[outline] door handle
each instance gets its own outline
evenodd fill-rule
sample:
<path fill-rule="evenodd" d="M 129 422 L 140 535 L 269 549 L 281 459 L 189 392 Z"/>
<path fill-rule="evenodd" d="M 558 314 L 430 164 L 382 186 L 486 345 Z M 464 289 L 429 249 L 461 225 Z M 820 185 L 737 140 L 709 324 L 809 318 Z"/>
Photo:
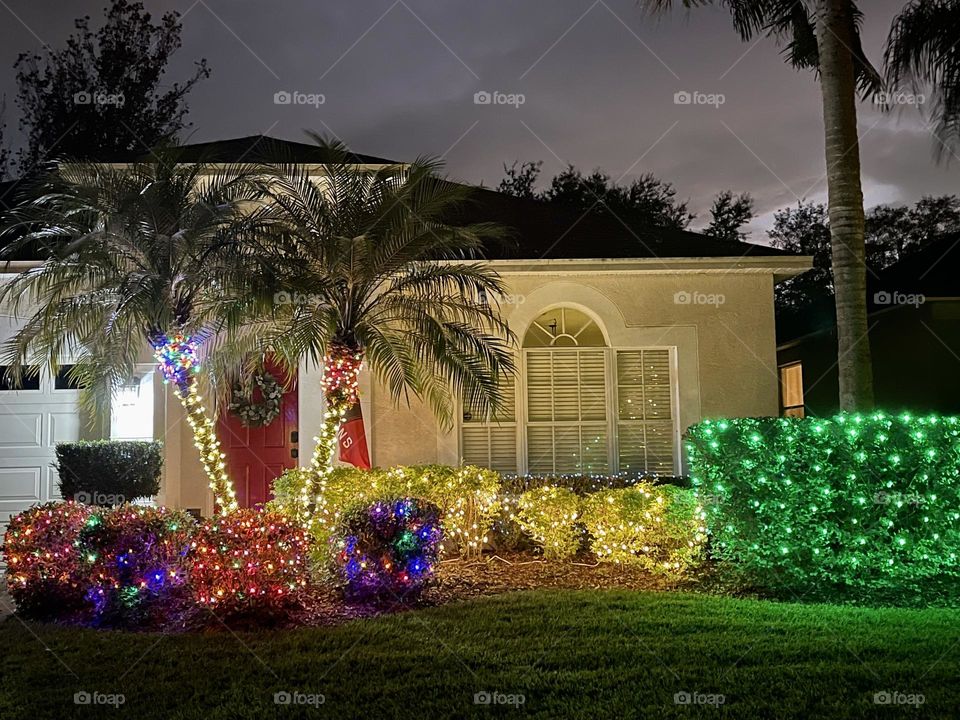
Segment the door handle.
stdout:
<path fill-rule="evenodd" d="M 298 442 L 298 437 L 299 435 L 298 431 L 291 431 L 290 434 L 290 443 L 293 444 L 297 444 Z"/>
<path fill-rule="evenodd" d="M 290 453 L 291 458 L 298 458 L 298 449 L 296 448 L 291 448 Z"/>

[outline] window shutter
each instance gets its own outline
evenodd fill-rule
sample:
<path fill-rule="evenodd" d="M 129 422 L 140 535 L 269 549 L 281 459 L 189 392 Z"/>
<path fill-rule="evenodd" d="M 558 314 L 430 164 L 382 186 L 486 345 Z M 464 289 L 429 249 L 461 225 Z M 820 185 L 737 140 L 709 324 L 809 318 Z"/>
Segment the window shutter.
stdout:
<path fill-rule="evenodd" d="M 464 463 L 488 468 L 505 473 L 517 473 L 515 385 L 513 378 L 508 377 L 503 380 L 503 403 L 499 411 L 489 416 L 465 406 L 461 438 L 462 456 Z"/>
<path fill-rule="evenodd" d="M 619 468 L 621 472 L 647 472 L 670 475 L 674 472 L 675 435 L 672 414 L 672 388 L 669 350 L 664 349 L 617 351 L 617 382 Z"/>

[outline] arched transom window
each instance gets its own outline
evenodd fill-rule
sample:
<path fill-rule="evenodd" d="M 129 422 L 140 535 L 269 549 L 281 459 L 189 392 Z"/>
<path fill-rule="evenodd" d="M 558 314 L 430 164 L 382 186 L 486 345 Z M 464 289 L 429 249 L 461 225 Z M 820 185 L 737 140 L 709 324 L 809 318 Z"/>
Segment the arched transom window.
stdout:
<path fill-rule="evenodd" d="M 465 408 L 462 429 L 462 454 L 465 462 L 490 467 L 506 473 L 523 472 L 536 475 L 634 473 L 672 474 L 675 470 L 676 436 L 672 350 L 666 347 L 609 348 L 603 328 L 587 313 L 572 307 L 561 307 L 542 312 L 524 332 L 518 377 L 504 389 L 508 400 L 498 417 L 480 417 Z"/>

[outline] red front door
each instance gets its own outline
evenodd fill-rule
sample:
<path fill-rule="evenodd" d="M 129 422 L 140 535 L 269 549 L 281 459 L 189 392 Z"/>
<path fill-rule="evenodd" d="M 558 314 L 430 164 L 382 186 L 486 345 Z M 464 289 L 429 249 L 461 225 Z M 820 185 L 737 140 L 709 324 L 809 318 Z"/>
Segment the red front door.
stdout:
<path fill-rule="evenodd" d="M 218 421 L 218 434 L 223 450 L 227 457 L 227 471 L 234 484 L 240 507 L 253 507 L 272 499 L 272 481 L 285 471 L 298 465 L 296 457 L 298 422 L 298 395 L 295 377 L 292 385 L 283 395 L 280 415 L 271 423 L 263 427 L 245 427 L 237 417 L 228 411 L 223 412 Z M 275 377 L 281 378 L 279 369 L 269 368 Z"/>

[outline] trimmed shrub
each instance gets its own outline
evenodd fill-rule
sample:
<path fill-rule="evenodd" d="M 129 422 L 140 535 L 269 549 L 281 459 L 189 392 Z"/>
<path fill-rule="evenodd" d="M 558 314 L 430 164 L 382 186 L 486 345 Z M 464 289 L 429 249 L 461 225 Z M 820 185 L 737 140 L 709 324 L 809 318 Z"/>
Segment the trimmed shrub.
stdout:
<path fill-rule="evenodd" d="M 324 477 L 313 479 L 319 501 L 310 531 L 315 543 L 317 560 L 322 567 L 330 564 L 330 537 L 341 517 L 347 512 L 361 506 L 368 506 L 379 500 L 390 500 L 399 497 L 415 497 L 434 504 L 439 508 L 445 538 L 454 550 L 464 554 L 479 553 L 489 540 L 491 528 L 499 510 L 499 474 L 487 469 L 469 466 L 424 465 L 420 466 L 401 466 L 388 469 L 361 470 L 354 468 L 336 468 Z M 290 515 L 298 506 L 297 488 L 301 486 L 302 474 L 311 471 L 298 469 L 286 472 L 274 484 L 274 500 L 268 506 Z"/>
<path fill-rule="evenodd" d="M 168 622 L 185 609 L 189 602 L 186 590 L 186 556 L 195 526 L 194 518 L 184 511 L 129 505 L 95 511 L 89 516 L 78 537 L 76 546 L 87 575 L 86 598 L 92 610 L 94 625 L 130 627 L 156 626 Z"/>
<path fill-rule="evenodd" d="M 713 555 L 736 563 L 752 579 L 773 588 L 807 591 L 868 590 L 904 594 L 917 592 L 932 580 L 955 583 L 960 575 L 960 420 L 954 417 L 891 415 L 878 412 L 870 415 L 840 414 L 831 418 L 750 418 L 702 422 L 688 430 L 688 449 L 694 484 L 706 509 L 707 524 L 713 536 Z"/>
<path fill-rule="evenodd" d="M 582 497 L 603 490 L 632 487 L 638 485 L 673 485 L 690 488 L 689 478 L 677 476 L 639 475 L 635 473 L 626 473 L 622 474 L 594 475 L 581 475 L 503 476 L 501 487 L 504 494 L 518 497 L 526 491 L 544 487 L 559 487 L 567 489 Z"/>
<path fill-rule="evenodd" d="M 190 584 L 194 597 L 199 604 L 213 609 L 219 616 L 258 615 L 281 618 L 298 606 L 307 583 L 309 551 L 308 535 L 304 528 L 281 514 L 250 509 L 242 509 L 229 514 L 204 520 L 190 545 L 189 560 Z"/>
<path fill-rule="evenodd" d="M 20 613 L 29 618 L 42 619 L 66 618 L 83 610 L 85 606 L 88 574 L 80 559 L 76 546 L 81 531 L 94 511 L 88 506 L 71 502 L 55 502 L 33 507 L 11 517 L 5 534 L 3 551 L 8 565 L 6 575 L 7 588 Z"/>
<path fill-rule="evenodd" d="M 118 505 L 140 498 L 154 497 L 159 491 L 162 462 L 162 446 L 159 442 L 137 441 L 113 441 L 106 440 L 58 443 L 56 449 L 59 489 L 63 497 L 94 505 Z"/>
<path fill-rule="evenodd" d="M 678 575 L 698 564 L 706 537 L 702 514 L 693 491 L 667 485 L 659 486 L 640 484 L 633 487 L 600 491 L 584 498 L 581 504 L 581 520 L 590 535 L 592 551 L 600 561 L 637 565 L 655 572 L 671 575 Z"/>
<path fill-rule="evenodd" d="M 516 518 L 519 525 L 535 542 L 541 549 L 545 558 L 552 559 L 567 559 L 574 556 L 579 550 L 583 534 L 577 523 L 579 504 L 579 497 L 569 489 L 551 486 L 546 486 L 525 492 L 519 498 Z"/>
<path fill-rule="evenodd" d="M 443 535 L 439 507 L 417 498 L 396 498 L 353 509 L 341 518 L 334 533 L 334 573 L 343 592 L 349 599 L 408 599 L 419 594 L 431 578 Z"/>

